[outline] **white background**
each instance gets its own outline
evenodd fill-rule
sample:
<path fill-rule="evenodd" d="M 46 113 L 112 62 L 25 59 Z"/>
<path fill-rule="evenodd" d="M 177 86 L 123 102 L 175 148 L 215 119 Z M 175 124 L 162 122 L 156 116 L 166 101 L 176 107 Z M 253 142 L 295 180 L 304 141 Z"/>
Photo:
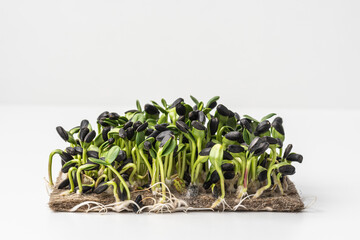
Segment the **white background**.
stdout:
<path fill-rule="evenodd" d="M 360 18 L 358 1 L 155 1 L 0 1 L 0 147 L 1 151 L 0 234 L 10 238 L 64 239 L 125 237 L 181 239 L 188 238 L 255 238 L 278 239 L 331 238 L 356 239 L 360 210 L 358 139 L 360 117 L 359 76 L 360 37 L 359 28 Z M 205 101 L 215 95 L 221 95 L 221 102 L 241 114 L 250 114 L 257 118 L 274 111 L 283 117 L 286 134 L 286 143 L 293 143 L 294 150 L 304 155 L 304 163 L 297 166 L 297 174 L 292 178 L 307 204 L 316 196 L 317 202 L 301 213 L 196 213 L 165 215 L 143 214 L 113 214 L 107 215 L 54 213 L 47 206 L 48 199 L 43 178 L 47 175 L 47 158 L 52 149 L 66 147 L 54 129 L 60 124 L 69 129 L 87 117 L 94 125 L 96 116 L 104 110 L 116 111 L 122 114 L 126 109 L 135 107 L 135 99 L 140 99 L 143 104 L 150 100 L 159 101 L 163 96 L 170 102 L 181 95 L 189 102 L 189 93 Z"/>

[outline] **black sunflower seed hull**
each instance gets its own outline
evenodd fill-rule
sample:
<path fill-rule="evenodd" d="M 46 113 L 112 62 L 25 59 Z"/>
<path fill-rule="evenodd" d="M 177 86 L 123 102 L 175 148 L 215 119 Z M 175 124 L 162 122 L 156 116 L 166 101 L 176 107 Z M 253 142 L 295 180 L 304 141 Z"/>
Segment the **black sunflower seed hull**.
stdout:
<path fill-rule="evenodd" d="M 148 141 L 145 141 L 144 144 L 144 149 L 148 151 L 152 146 L 152 143 Z"/>
<path fill-rule="evenodd" d="M 86 136 L 84 140 L 86 143 L 91 143 L 95 137 L 96 136 L 96 132 L 94 130 L 90 132 L 86 135 Z"/>
<path fill-rule="evenodd" d="M 200 123 L 204 124 L 206 120 L 206 117 L 203 111 L 199 111 L 198 115 L 198 119 L 197 119 Z"/>
<path fill-rule="evenodd" d="M 120 150 L 118 155 L 115 160 L 115 161 L 120 162 L 126 160 L 126 152 L 122 150 Z"/>
<path fill-rule="evenodd" d="M 102 118 L 98 120 L 98 122 L 101 126 L 106 127 L 110 125 L 106 122 L 104 121 L 107 119 L 104 118 Z"/>
<path fill-rule="evenodd" d="M 87 151 L 87 156 L 90 157 L 98 159 L 99 157 L 99 155 L 97 151 L 90 150 L 92 151 Z"/>
<path fill-rule="evenodd" d="M 210 154 L 211 148 L 210 146 L 209 148 L 205 148 L 200 151 L 199 155 L 202 156 L 208 156 Z"/>
<path fill-rule="evenodd" d="M 76 149 L 72 147 L 68 147 L 65 149 L 67 153 L 73 156 L 77 154 L 76 150 L 74 150 Z"/>
<path fill-rule="evenodd" d="M 108 139 L 108 133 L 110 132 L 111 128 L 109 125 L 108 127 L 104 127 L 104 128 L 102 132 L 102 137 L 104 141 L 107 141 Z"/>
<path fill-rule="evenodd" d="M 221 169 L 224 171 L 233 171 L 235 167 L 234 166 L 233 164 L 229 163 L 225 163 L 221 165 Z"/>
<path fill-rule="evenodd" d="M 170 134 L 169 135 L 165 135 L 161 141 L 159 147 L 163 147 L 172 137 Z"/>
<path fill-rule="evenodd" d="M 86 127 L 81 129 L 80 128 L 79 137 L 82 142 L 86 141 L 85 140 L 85 138 L 88 133 L 89 133 L 89 129 Z"/>
<path fill-rule="evenodd" d="M 150 128 L 147 128 L 145 132 L 145 135 L 148 136 L 154 132 L 154 129 Z"/>
<path fill-rule="evenodd" d="M 151 115 L 159 114 L 159 110 L 153 105 L 149 104 L 145 104 L 144 108 L 145 112 Z"/>
<path fill-rule="evenodd" d="M 194 111 L 189 112 L 189 114 L 188 118 L 192 121 L 194 121 L 198 119 L 199 113 L 198 115 L 198 110 Z"/>
<path fill-rule="evenodd" d="M 219 122 L 218 118 L 212 118 L 210 121 L 210 131 L 211 135 L 215 135 L 216 131 L 217 133 Z"/>
<path fill-rule="evenodd" d="M 167 127 L 169 124 L 167 123 L 162 123 L 164 124 L 159 124 L 155 125 L 155 129 L 160 132 L 162 132 L 168 130 Z"/>
<path fill-rule="evenodd" d="M 268 148 L 269 147 L 269 143 L 267 142 L 262 142 L 264 143 L 260 143 L 257 148 L 254 149 L 253 155 L 255 156 L 259 156 L 265 152 Z"/>
<path fill-rule="evenodd" d="M 227 116 L 231 115 L 231 113 L 229 109 L 223 105 L 221 104 L 220 103 L 217 107 L 217 111 L 220 115 L 225 116 L 229 117 Z"/>
<path fill-rule="evenodd" d="M 76 152 L 76 153 L 81 155 L 83 152 L 83 148 L 79 146 L 78 146 L 74 148 Z"/>
<path fill-rule="evenodd" d="M 142 122 L 138 121 L 136 121 L 133 125 L 132 127 L 136 130 L 141 124 L 142 126 Z"/>
<path fill-rule="evenodd" d="M 268 142 L 270 144 L 278 144 L 278 140 L 274 138 L 269 136 L 265 136 L 264 138 L 266 142 Z"/>
<path fill-rule="evenodd" d="M 68 153 L 64 151 L 60 154 L 60 158 L 61 157 L 63 163 L 67 162 L 73 159 L 72 155 L 71 155 Z"/>
<path fill-rule="evenodd" d="M 212 181 L 207 181 L 203 183 L 203 187 L 205 190 L 209 189 L 212 183 L 210 182 Z"/>
<path fill-rule="evenodd" d="M 100 119 L 104 119 L 109 117 L 109 112 L 107 111 L 105 111 L 99 115 L 97 119 L 99 122 Z"/>
<path fill-rule="evenodd" d="M 290 153 L 286 158 L 286 160 L 290 161 L 294 161 L 297 162 L 302 163 L 303 159 L 303 156 L 299 154 L 294 153 Z"/>
<path fill-rule="evenodd" d="M 134 136 L 135 132 L 133 127 L 130 127 L 126 129 L 126 133 L 127 137 L 128 140 L 132 140 L 133 136 Z"/>
<path fill-rule="evenodd" d="M 284 159 L 287 158 L 287 157 L 290 153 L 292 149 L 293 145 L 292 147 L 292 144 L 288 144 L 288 145 L 285 150 L 283 156 Z"/>
<path fill-rule="evenodd" d="M 176 121 L 176 127 L 181 131 L 185 133 L 187 133 L 189 129 L 189 126 L 182 121 Z"/>
<path fill-rule="evenodd" d="M 177 99 L 171 104 L 169 108 L 172 109 L 170 108 L 174 108 L 174 107 L 182 102 L 184 102 L 184 99 L 183 98 L 179 98 Z"/>
<path fill-rule="evenodd" d="M 133 126 L 133 122 L 129 121 L 125 123 L 123 127 L 125 131 L 126 130 L 128 129 L 128 128 Z"/>
<path fill-rule="evenodd" d="M 186 108 L 185 106 L 181 104 L 177 104 L 176 107 L 176 111 L 179 116 L 182 116 L 186 114 Z"/>
<path fill-rule="evenodd" d="M 215 143 L 211 141 L 207 143 L 205 147 L 206 148 L 212 148 L 215 144 Z"/>
<path fill-rule="evenodd" d="M 134 213 L 138 212 L 140 206 L 141 209 L 143 206 L 142 200 L 142 196 L 140 195 L 138 195 L 135 200 L 135 203 L 138 205 L 133 204 L 132 206 L 133 212 L 136 212 Z"/>
<path fill-rule="evenodd" d="M 236 131 L 232 131 L 230 132 L 226 134 L 225 133 L 225 138 L 232 141 L 240 141 L 242 137 L 240 132 Z"/>
<path fill-rule="evenodd" d="M 226 160 L 233 160 L 233 156 L 229 153 L 230 152 L 224 151 L 223 155 L 223 159 Z"/>
<path fill-rule="evenodd" d="M 193 121 L 192 120 L 191 125 L 198 130 L 203 131 L 207 130 L 206 129 L 204 125 L 197 121 Z"/>
<path fill-rule="evenodd" d="M 119 119 L 120 115 L 119 114 L 115 112 L 111 112 L 109 115 L 109 119 L 114 120 L 115 120 Z"/>
<path fill-rule="evenodd" d="M 284 129 L 282 123 L 283 123 L 282 118 L 278 117 L 277 118 L 276 117 L 272 123 L 272 127 L 278 132 L 283 135 L 285 135 Z"/>
<path fill-rule="evenodd" d="M 95 188 L 93 192 L 97 194 L 99 194 L 107 190 L 109 186 L 103 182 L 101 183 Z"/>
<path fill-rule="evenodd" d="M 254 135 L 259 136 L 259 135 L 264 133 L 268 131 L 270 129 L 271 125 L 269 121 L 267 120 L 266 120 L 262 122 L 258 124 L 258 125 L 255 130 Z"/>
<path fill-rule="evenodd" d="M 123 128 L 122 127 L 119 131 L 119 137 L 123 139 L 127 138 L 127 133 L 125 129 Z"/>
<path fill-rule="evenodd" d="M 213 171 L 210 177 L 211 184 L 212 183 L 217 183 L 220 179 L 218 172 L 216 171 L 217 170 Z"/>
<path fill-rule="evenodd" d="M 92 189 L 92 187 L 91 186 L 83 185 L 82 188 L 82 193 L 86 193 L 91 191 Z M 79 186 L 77 186 L 76 188 L 75 186 L 75 191 L 78 191 L 79 190 Z"/>
<path fill-rule="evenodd" d="M 251 120 L 250 120 L 246 118 L 242 118 L 244 119 L 240 119 L 240 123 L 243 128 L 246 129 L 251 133 L 252 133 L 252 131 Z"/>
<path fill-rule="evenodd" d="M 227 149 L 229 152 L 234 153 L 240 153 L 245 151 L 245 150 L 242 146 L 238 145 L 229 145 Z"/>
<path fill-rule="evenodd" d="M 265 181 L 267 178 L 267 170 L 263 170 L 265 171 L 260 172 L 258 176 L 258 180 L 261 181 Z"/>
<path fill-rule="evenodd" d="M 63 167 L 62 166 L 61 170 L 63 173 L 67 173 L 71 167 L 73 167 L 77 164 L 73 163 L 71 164 L 67 165 L 69 166 Z"/>
<path fill-rule="evenodd" d="M 56 130 L 60 136 L 64 141 L 68 141 L 69 137 L 68 133 L 67 132 L 63 127 L 59 126 L 55 128 L 57 129 Z"/>
<path fill-rule="evenodd" d="M 284 175 L 291 175 L 295 174 L 296 170 L 295 172 L 295 167 L 291 165 L 284 165 L 286 166 L 282 166 L 279 168 L 279 172 Z"/>
<path fill-rule="evenodd" d="M 59 184 L 58 189 L 64 189 L 68 187 L 70 183 L 69 179 L 67 178 L 65 179 Z"/>
<path fill-rule="evenodd" d="M 216 101 L 212 102 L 208 107 L 211 109 L 213 109 L 217 106 L 217 102 Z"/>
<path fill-rule="evenodd" d="M 225 179 L 229 180 L 234 178 L 235 177 L 235 173 L 232 171 L 226 171 L 228 172 L 224 172 L 224 174 L 223 174 Z"/>
<path fill-rule="evenodd" d="M 142 124 L 136 129 L 136 132 L 140 132 L 145 131 L 148 126 L 148 122 L 146 122 Z"/>
<path fill-rule="evenodd" d="M 89 124 L 89 121 L 85 119 L 81 121 L 80 125 L 80 129 L 85 128 L 87 128 Z"/>

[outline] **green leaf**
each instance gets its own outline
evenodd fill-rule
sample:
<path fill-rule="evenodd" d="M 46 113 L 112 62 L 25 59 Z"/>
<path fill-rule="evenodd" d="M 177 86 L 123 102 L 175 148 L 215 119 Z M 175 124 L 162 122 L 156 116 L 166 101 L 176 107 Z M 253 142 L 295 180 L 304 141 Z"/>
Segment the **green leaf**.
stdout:
<path fill-rule="evenodd" d="M 110 137 L 117 139 L 119 138 L 119 130 L 122 128 L 118 127 L 114 127 L 116 128 L 111 129 L 108 134 L 109 137 L 112 138 Z M 100 136 L 102 135 L 101 133 Z"/>
<path fill-rule="evenodd" d="M 221 168 L 221 166 L 223 158 L 223 150 L 224 150 L 222 145 L 220 144 L 215 144 L 211 149 L 209 157 L 211 164 L 215 166 L 215 168 Z"/>
<path fill-rule="evenodd" d="M 243 132 L 243 138 L 246 144 L 250 144 L 251 140 L 250 139 L 250 134 L 247 129 L 244 129 Z"/>
<path fill-rule="evenodd" d="M 161 100 L 162 104 L 166 110 L 168 107 L 168 105 L 165 99 L 163 97 Z"/>
<path fill-rule="evenodd" d="M 203 102 L 199 102 L 198 106 L 198 110 L 200 110 L 200 112 L 203 108 L 204 104 Z"/>
<path fill-rule="evenodd" d="M 165 144 L 164 147 L 166 146 L 166 149 L 163 151 L 162 156 L 166 156 L 173 152 L 175 148 L 177 143 L 176 142 L 172 137 L 169 144 Z"/>
<path fill-rule="evenodd" d="M 118 122 L 115 120 L 108 119 L 104 119 L 104 122 L 114 127 L 118 126 Z"/>
<path fill-rule="evenodd" d="M 67 162 L 61 167 L 64 168 L 72 164 L 78 160 L 73 161 L 75 160 L 71 160 Z"/>
<path fill-rule="evenodd" d="M 199 103 L 199 102 L 196 98 L 191 95 L 190 96 L 190 97 L 195 104 L 198 105 Z"/>
<path fill-rule="evenodd" d="M 251 120 L 257 123 L 259 123 L 259 121 L 252 117 L 248 115 L 243 115 L 243 117 Z"/>
<path fill-rule="evenodd" d="M 82 170 L 84 170 L 85 171 L 94 169 L 97 165 L 95 164 L 86 164 L 81 166 Z"/>
<path fill-rule="evenodd" d="M 179 152 L 183 151 L 186 146 L 186 145 L 182 143 L 181 142 L 178 146 L 177 152 Z"/>
<path fill-rule="evenodd" d="M 236 117 L 231 117 L 230 119 L 229 117 L 226 124 L 232 128 L 232 129 L 236 129 L 236 126 L 237 122 L 235 118 Z"/>
<path fill-rule="evenodd" d="M 188 104 L 184 104 L 184 105 L 186 108 L 186 112 L 185 116 L 188 116 L 189 112 L 193 111 L 193 108 Z"/>
<path fill-rule="evenodd" d="M 124 124 L 129 121 L 128 120 L 125 116 L 120 116 L 122 117 L 119 117 L 118 121 L 120 125 Z"/>
<path fill-rule="evenodd" d="M 140 121 L 142 123 L 144 123 L 145 119 L 145 115 L 142 113 L 136 113 L 131 120 L 131 121 L 135 123 L 135 122 Z"/>
<path fill-rule="evenodd" d="M 142 112 L 142 110 L 139 100 L 136 100 L 136 105 L 139 112 Z"/>
<path fill-rule="evenodd" d="M 109 164 L 111 164 L 117 157 L 120 151 L 121 150 L 119 146 L 113 146 L 109 151 L 106 156 L 105 159 L 105 161 Z"/>
<path fill-rule="evenodd" d="M 96 136 L 94 140 L 94 145 L 98 147 L 102 144 L 104 143 L 104 141 L 102 137 L 102 134 L 100 134 Z"/>
<path fill-rule="evenodd" d="M 110 165 L 108 163 L 103 160 L 90 157 L 89 160 L 92 162 L 102 165 Z"/>
<path fill-rule="evenodd" d="M 151 148 L 149 151 L 150 154 L 153 159 L 156 159 L 157 155 L 154 149 Z"/>
<path fill-rule="evenodd" d="M 272 117 L 276 115 L 276 113 L 271 113 L 265 116 L 261 119 L 261 122 Z"/>
<path fill-rule="evenodd" d="M 145 139 L 145 131 L 141 131 L 143 132 L 138 132 L 136 133 L 136 137 L 135 141 L 137 146 L 139 146 Z"/>
<path fill-rule="evenodd" d="M 214 96 L 214 97 L 210 99 L 207 103 L 205 107 L 207 108 L 214 102 L 220 99 L 220 97 L 218 96 Z"/>
<path fill-rule="evenodd" d="M 208 108 L 205 108 L 203 111 L 205 115 L 206 115 L 211 112 L 212 109 Z"/>

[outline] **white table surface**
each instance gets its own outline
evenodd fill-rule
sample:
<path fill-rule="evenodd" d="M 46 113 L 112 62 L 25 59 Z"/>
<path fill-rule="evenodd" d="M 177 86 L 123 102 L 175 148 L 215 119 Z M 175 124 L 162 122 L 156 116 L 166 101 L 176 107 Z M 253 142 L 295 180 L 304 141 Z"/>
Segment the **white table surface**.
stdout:
<path fill-rule="evenodd" d="M 116 106 L 75 107 L 71 106 L 23 106 L 1 105 L 0 110 L 1 181 L 0 214 L 0 234 L 8 237 L 0 239 L 95 239 L 116 237 L 130 239 L 192 239 L 196 237 L 203 239 L 251 239 L 255 238 L 268 239 L 327 239 L 331 238 L 352 239 L 359 239 L 360 190 L 359 171 L 360 160 L 359 156 L 360 110 L 331 110 L 317 109 L 313 110 L 267 109 L 244 109 L 230 108 L 242 114 L 249 114 L 259 118 L 273 110 L 283 117 L 286 134 L 286 144 L 291 142 L 294 146 L 293 150 L 302 154 L 304 158 L 303 164 L 296 164 L 297 173 L 291 177 L 307 205 L 316 197 L 316 202 L 301 213 L 246 212 L 242 213 L 202 212 L 167 214 L 112 214 L 54 213 L 47 205 L 49 197 L 46 191 L 44 179 L 47 175 L 48 154 L 54 149 L 67 147 L 54 130 L 56 126 L 61 125 L 67 129 L 79 124 L 83 118 L 88 118 L 93 125 L 98 114 L 105 110 L 116 111 L 121 113 L 128 108 Z M 60 169 L 60 162 L 54 159 L 55 173 Z"/>

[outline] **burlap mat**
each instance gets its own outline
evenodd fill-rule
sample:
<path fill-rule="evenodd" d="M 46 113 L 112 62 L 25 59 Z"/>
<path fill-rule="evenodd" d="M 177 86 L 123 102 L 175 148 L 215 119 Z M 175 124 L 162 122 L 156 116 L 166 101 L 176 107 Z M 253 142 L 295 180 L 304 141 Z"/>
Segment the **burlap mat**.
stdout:
<path fill-rule="evenodd" d="M 264 211 L 287 212 L 297 212 L 304 209 L 304 205 L 293 183 L 287 178 L 288 188 L 285 192 L 285 195 L 281 195 L 278 191 L 265 191 L 260 198 L 254 199 L 249 198 L 244 200 L 242 203 L 243 207 L 238 207 L 236 211 Z M 104 205 L 114 203 L 114 197 L 110 191 L 99 194 L 90 193 L 80 194 L 62 195 L 60 194 L 67 190 L 61 190 L 57 189 L 58 185 L 65 176 L 62 172 L 57 179 L 55 187 L 50 196 L 49 206 L 52 210 L 62 212 L 67 212 L 75 206 L 86 201 L 91 201 L 98 202 Z M 211 193 L 201 190 L 199 196 L 192 198 L 186 198 L 185 195 L 181 195 L 174 190 L 172 193 L 178 198 L 186 201 L 189 207 L 188 211 L 197 211 L 190 208 L 209 208 L 216 199 L 212 195 Z M 225 199 L 228 205 L 232 207 L 236 206 L 238 204 L 238 200 L 235 194 L 227 193 Z M 140 193 L 143 198 L 150 197 L 154 197 L 150 191 L 133 191 L 131 195 L 133 201 Z M 232 208 L 220 206 L 213 210 L 228 211 L 234 211 Z M 143 205 L 150 205 L 154 203 L 150 198 L 143 201 Z M 85 206 L 78 208 L 76 212 L 83 212 L 89 209 Z"/>

